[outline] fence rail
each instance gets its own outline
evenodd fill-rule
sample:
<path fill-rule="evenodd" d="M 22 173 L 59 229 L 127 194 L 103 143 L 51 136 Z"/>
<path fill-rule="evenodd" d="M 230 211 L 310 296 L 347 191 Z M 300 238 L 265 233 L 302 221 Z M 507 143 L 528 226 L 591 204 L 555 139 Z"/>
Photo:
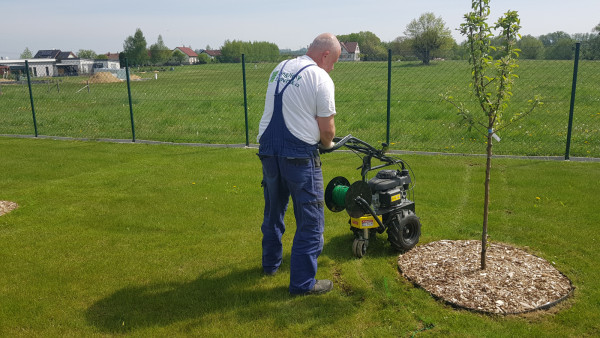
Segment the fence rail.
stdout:
<path fill-rule="evenodd" d="M 0 81 L 0 134 L 38 135 L 93 138 L 138 139 L 157 141 L 233 144 L 254 143 L 263 109 L 268 77 L 276 63 L 243 64 L 212 64 L 161 68 L 128 68 L 130 81 L 122 81 L 107 73 L 84 76 L 52 78 L 32 78 L 28 81 Z M 476 103 L 469 89 L 470 69 L 467 61 L 449 60 L 435 60 L 427 67 L 416 61 L 396 61 L 391 53 L 388 62 L 338 62 L 331 74 L 336 86 L 336 123 L 338 135 L 351 134 L 372 143 L 389 141 L 391 149 L 404 150 L 467 153 L 483 153 L 485 149 L 485 134 L 461 126 L 454 107 L 440 98 L 446 92 L 476 111 Z M 500 132 L 501 141 L 494 146 L 495 154 L 600 157 L 600 61 L 579 60 L 571 128 L 569 122 L 574 66 L 573 60 L 520 60 L 508 116 L 525 109 L 529 100 L 540 94 L 544 103 L 532 114 Z M 569 148 L 565 151 L 569 127 L 571 131 Z"/>

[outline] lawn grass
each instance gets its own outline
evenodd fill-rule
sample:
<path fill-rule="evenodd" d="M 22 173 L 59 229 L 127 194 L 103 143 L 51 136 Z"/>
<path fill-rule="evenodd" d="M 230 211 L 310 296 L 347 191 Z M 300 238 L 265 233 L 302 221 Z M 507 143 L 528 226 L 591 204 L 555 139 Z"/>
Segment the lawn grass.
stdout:
<path fill-rule="evenodd" d="M 493 161 L 490 220 L 490 240 L 513 244 L 550 261 L 576 285 L 574 296 L 550 311 L 520 316 L 487 316 L 451 308 L 411 285 L 397 272 L 397 256 L 383 235 L 372 242 L 364 259 L 355 259 L 351 253 L 352 235 L 347 224 L 347 214 L 326 212 L 325 248 L 319 259 L 318 277 L 335 280 L 334 292 L 319 297 L 291 297 L 288 293 L 290 248 L 294 230 L 293 209 L 287 215 L 288 232 L 284 237 L 284 265 L 275 277 L 264 277 L 260 274 L 262 203 L 260 164 L 253 149 L 184 147 L 178 146 L 0 138 L 0 199 L 17 202 L 20 208 L 0 217 L 0 336 L 99 336 L 125 334 L 136 336 L 408 336 L 417 335 L 480 336 L 594 336 L 600 334 L 600 274 L 596 266 L 600 256 L 596 248 L 599 236 L 595 198 L 600 192 L 600 163 L 499 159 Z M 476 239 L 480 237 L 483 202 L 484 157 L 402 155 L 416 174 L 416 209 L 423 225 L 420 244 L 443 239 Z M 322 156 L 325 182 L 338 175 L 357 181 L 359 160 L 353 154 L 333 153 Z"/>
<path fill-rule="evenodd" d="M 180 142 L 241 144 L 246 143 L 246 132 L 242 64 L 209 64 L 180 67 L 158 73 L 130 70 L 142 80 L 131 82 L 134 122 L 137 139 Z M 468 87 L 470 70 L 467 61 L 449 61 L 433 61 L 430 66 L 423 66 L 416 62 L 393 62 L 391 71 L 390 140 L 392 149 L 473 153 L 485 153 L 485 135 L 459 126 L 455 107 L 441 100 L 441 95 L 449 93 L 477 113 L 478 109 Z M 87 76 L 46 79 L 32 85 L 39 135 L 95 138 L 132 139 L 131 124 L 126 83 L 90 84 L 89 93 L 86 87 Z M 573 67 L 573 61 L 521 60 L 515 73 L 519 74 L 506 118 L 527 108 L 527 101 L 541 94 L 544 104 L 530 116 L 499 132 L 502 141 L 493 149 L 498 154 L 562 156 L 565 152 Z M 340 135 L 352 134 L 373 143 L 387 140 L 387 62 L 340 63 L 331 74 L 336 86 L 337 127 Z M 571 149 L 571 156 L 600 157 L 600 102 L 597 94 L 600 90 L 600 61 L 584 61 L 580 62 Z M 19 134 L 32 135 L 34 131 L 27 85 L 3 84 L 0 99 L 0 134 Z M 263 111 L 267 79 L 275 63 L 246 64 L 249 143 L 256 143 L 259 121 Z"/>

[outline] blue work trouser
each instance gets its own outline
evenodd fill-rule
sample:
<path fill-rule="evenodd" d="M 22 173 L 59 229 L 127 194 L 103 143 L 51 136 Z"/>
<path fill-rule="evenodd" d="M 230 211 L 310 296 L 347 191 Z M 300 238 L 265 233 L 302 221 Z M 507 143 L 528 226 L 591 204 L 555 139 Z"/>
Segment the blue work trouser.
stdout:
<path fill-rule="evenodd" d="M 293 294 L 303 293 L 312 289 L 315 283 L 315 278 L 317 270 L 317 258 L 321 253 L 323 246 L 324 216 L 324 190 L 320 159 L 317 154 L 314 158 L 291 158 L 275 156 L 261 156 L 263 171 L 263 179 L 265 206 L 264 213 L 264 221 L 261 228 L 263 235 L 262 245 L 263 249 L 263 268 L 266 273 L 274 272 L 278 269 L 282 261 L 282 246 L 281 237 L 285 231 L 284 218 L 290 195 L 292 198 L 297 229 L 295 234 L 291 253 L 290 282 L 289 291 Z"/>

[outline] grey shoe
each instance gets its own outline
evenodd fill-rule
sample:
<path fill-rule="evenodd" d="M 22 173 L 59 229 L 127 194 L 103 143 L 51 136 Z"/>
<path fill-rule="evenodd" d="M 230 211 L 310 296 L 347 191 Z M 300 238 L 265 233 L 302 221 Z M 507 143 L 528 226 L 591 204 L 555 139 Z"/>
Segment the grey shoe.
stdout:
<path fill-rule="evenodd" d="M 330 280 L 316 280 L 316 282 L 311 290 L 305 293 L 305 295 L 317 295 L 324 294 L 332 290 L 333 288 L 333 282 Z"/>

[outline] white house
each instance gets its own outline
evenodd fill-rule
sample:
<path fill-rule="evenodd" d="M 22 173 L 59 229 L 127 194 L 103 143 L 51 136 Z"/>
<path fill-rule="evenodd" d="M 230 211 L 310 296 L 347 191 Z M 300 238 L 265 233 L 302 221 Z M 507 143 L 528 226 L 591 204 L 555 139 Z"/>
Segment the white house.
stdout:
<path fill-rule="evenodd" d="M 194 52 L 191 48 L 185 47 L 176 47 L 174 51 L 178 50 L 179 51 L 183 53 L 186 57 L 186 60 L 183 62 L 189 64 L 194 64 L 198 62 L 198 54 Z"/>
<path fill-rule="evenodd" d="M 339 60 L 340 61 L 360 61 L 360 50 L 357 42 L 340 42 L 341 48 L 341 54 Z"/>
<path fill-rule="evenodd" d="M 56 59 L 28 59 L 29 70 L 32 77 L 51 77 L 57 75 L 56 64 Z M 20 71 L 25 74 L 25 60 L 0 60 L 0 65 L 8 66 L 13 74 Z"/>

